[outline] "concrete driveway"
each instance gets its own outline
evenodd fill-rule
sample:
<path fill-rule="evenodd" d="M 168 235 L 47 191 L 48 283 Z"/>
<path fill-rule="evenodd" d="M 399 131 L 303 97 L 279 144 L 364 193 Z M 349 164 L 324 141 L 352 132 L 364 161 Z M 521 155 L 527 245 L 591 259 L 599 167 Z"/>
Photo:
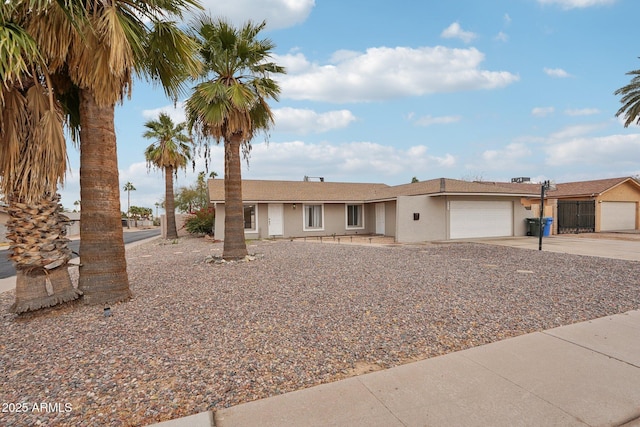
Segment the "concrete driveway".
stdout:
<path fill-rule="evenodd" d="M 555 235 L 543 238 L 542 249 L 544 251 L 611 258 L 636 261 L 640 261 L 640 233 L 590 233 L 575 235 Z M 535 250 L 539 248 L 539 237 L 509 237 L 505 238 L 477 239 L 472 242 L 480 243 L 514 247 Z"/>

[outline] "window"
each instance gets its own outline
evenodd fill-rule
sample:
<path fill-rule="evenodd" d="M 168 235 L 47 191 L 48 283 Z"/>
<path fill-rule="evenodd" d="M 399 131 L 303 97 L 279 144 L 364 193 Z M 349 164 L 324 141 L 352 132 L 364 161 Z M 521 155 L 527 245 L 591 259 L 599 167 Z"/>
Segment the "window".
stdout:
<path fill-rule="evenodd" d="M 347 223 L 347 228 L 364 228 L 363 211 L 363 205 L 360 204 L 356 205 L 346 205 Z"/>
<path fill-rule="evenodd" d="M 257 205 L 244 205 L 244 231 L 257 231 Z"/>
<path fill-rule="evenodd" d="M 323 205 L 305 205 L 304 210 L 304 230 L 323 230 Z"/>

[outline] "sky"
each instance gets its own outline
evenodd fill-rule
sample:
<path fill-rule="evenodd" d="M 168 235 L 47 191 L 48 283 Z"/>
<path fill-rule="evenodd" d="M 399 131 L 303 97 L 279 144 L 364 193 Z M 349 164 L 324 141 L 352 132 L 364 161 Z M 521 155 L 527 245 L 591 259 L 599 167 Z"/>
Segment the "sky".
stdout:
<path fill-rule="evenodd" d="M 276 121 L 268 136 L 258 135 L 252 142 L 251 157 L 242 170 L 243 179 L 302 180 L 304 176 L 323 177 L 326 181 L 383 183 L 393 185 L 442 177 L 467 180 L 508 181 L 515 177 L 529 177 L 535 182 L 550 180 L 562 182 L 640 175 L 640 126 L 623 127 L 623 120 L 614 116 L 622 104 L 613 92 L 630 82 L 629 71 L 640 69 L 640 27 L 636 24 L 640 5 L 637 0 L 426 0 L 418 2 L 411 0 L 200 0 L 212 17 L 222 16 L 235 23 L 266 20 L 268 26 L 260 35 L 274 42 L 273 60 L 286 68 L 287 74 L 274 76 L 281 88 L 280 100 L 271 102 Z M 131 205 L 153 208 L 165 198 L 163 172 L 147 168 L 143 151 L 153 141 L 143 138 L 144 124 L 166 111 L 177 123 L 185 120 L 181 99 L 176 105 L 164 96 L 162 89 L 137 80 L 130 100 L 117 107 L 115 116 L 121 189 L 129 181 L 137 188 L 131 194 Z M 79 196 L 79 149 L 69 145 L 70 171 L 61 192 L 63 205 L 71 210 Z M 205 170 L 205 160 L 196 156 L 196 169 L 177 172 L 176 188 L 195 184 L 197 173 Z M 209 169 L 224 178 L 223 148 L 212 141 Z M 126 211 L 127 193 L 121 190 L 121 210 Z"/>

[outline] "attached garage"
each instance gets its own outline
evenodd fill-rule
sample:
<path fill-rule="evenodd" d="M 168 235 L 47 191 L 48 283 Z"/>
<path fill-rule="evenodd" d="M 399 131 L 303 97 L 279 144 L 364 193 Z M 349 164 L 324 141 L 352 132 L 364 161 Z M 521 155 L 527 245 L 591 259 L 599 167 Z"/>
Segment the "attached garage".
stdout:
<path fill-rule="evenodd" d="M 513 201 L 449 201 L 449 239 L 473 238 L 513 236 Z"/>
<path fill-rule="evenodd" d="M 632 230 L 636 228 L 636 202 L 602 202 L 600 214 L 601 218 L 600 231 L 626 230 Z"/>

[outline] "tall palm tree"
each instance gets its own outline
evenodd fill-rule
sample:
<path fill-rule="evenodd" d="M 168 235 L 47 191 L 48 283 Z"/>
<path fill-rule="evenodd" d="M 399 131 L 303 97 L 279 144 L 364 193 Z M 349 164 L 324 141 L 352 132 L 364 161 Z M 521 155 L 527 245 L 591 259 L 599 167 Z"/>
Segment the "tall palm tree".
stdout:
<path fill-rule="evenodd" d="M 20 2 L 3 2 L 0 7 L 0 191 L 6 195 L 10 217 L 7 226 L 7 237 L 11 242 L 9 258 L 16 264 L 16 298 L 12 310 L 18 313 L 50 306 L 78 298 L 79 292 L 73 288 L 68 271 L 68 263 L 71 253 L 66 235 L 67 218 L 62 215 L 56 188 L 63 181 L 66 168 L 66 146 L 62 126 L 62 106 L 54 96 L 51 78 L 40 48 L 24 27 L 27 12 Z M 30 6 L 35 9 L 41 6 L 32 0 Z"/>
<path fill-rule="evenodd" d="M 240 28 L 235 28 L 227 21 L 202 15 L 194 24 L 194 35 L 200 40 L 201 46 L 200 52 L 204 62 L 203 81 L 196 86 L 186 105 L 189 127 L 202 142 L 212 138 L 218 143 L 222 140 L 224 144 L 225 162 L 225 233 L 223 257 L 228 260 L 243 258 L 247 253 L 244 235 L 243 203 L 242 198 L 240 148 L 247 160 L 251 148 L 251 141 L 257 132 L 268 130 L 273 121 L 273 114 L 267 102 L 270 98 L 277 101 L 280 90 L 278 84 L 270 78 L 270 74 L 285 73 L 284 68 L 269 61 L 274 45 L 269 39 L 257 39 L 258 34 L 266 26 L 265 21 L 259 24 L 247 23 Z"/>
<path fill-rule="evenodd" d="M 142 135 L 148 139 L 155 139 L 155 142 L 148 146 L 144 153 L 148 166 L 152 166 L 163 170 L 165 177 L 165 191 L 166 235 L 167 239 L 178 239 L 175 215 L 175 205 L 173 185 L 173 178 L 178 169 L 185 168 L 191 157 L 190 145 L 192 140 L 185 132 L 186 125 L 184 122 L 175 124 L 167 114 L 161 113 L 157 120 L 150 120 L 144 124 L 148 130 Z"/>
<path fill-rule="evenodd" d="M 127 191 L 127 228 L 130 229 L 130 193 L 131 191 L 135 191 L 136 189 L 131 182 L 127 182 L 123 188 L 124 191 Z"/>
<path fill-rule="evenodd" d="M 175 99 L 186 77 L 197 73 L 199 63 L 194 55 L 197 43 L 180 30 L 172 19 L 179 19 L 186 8 L 199 6 L 197 0 L 116 0 L 100 2 L 79 0 L 52 1 L 48 0 L 19 0 L 5 3 L 1 6 L 18 18 L 17 26 L 25 30 L 29 41 L 27 48 L 33 50 L 51 76 L 52 87 L 64 107 L 68 122 L 73 127 L 72 136 L 80 140 L 80 176 L 82 207 L 80 224 L 82 267 L 80 271 L 79 289 L 84 291 L 84 302 L 98 304 L 128 299 L 130 295 L 120 217 L 119 187 L 114 120 L 114 106 L 130 94 L 134 74 L 161 84 L 168 95 Z M 5 59 L 1 51 L 0 71 L 9 76 L 31 71 L 32 66 Z"/>
<path fill-rule="evenodd" d="M 625 73 L 628 75 L 633 76 L 630 83 L 615 91 L 614 95 L 622 95 L 621 102 L 624 105 L 617 111 L 616 116 L 617 117 L 624 114 L 625 120 L 624 126 L 627 127 L 634 122 L 640 125 L 640 70 L 635 70 Z"/>

